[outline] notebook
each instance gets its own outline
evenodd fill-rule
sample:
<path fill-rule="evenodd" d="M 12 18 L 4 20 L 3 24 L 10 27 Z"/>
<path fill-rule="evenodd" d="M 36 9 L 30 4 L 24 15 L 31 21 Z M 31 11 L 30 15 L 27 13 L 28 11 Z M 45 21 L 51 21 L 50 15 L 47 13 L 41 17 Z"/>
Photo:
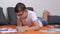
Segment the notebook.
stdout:
<path fill-rule="evenodd" d="M 17 32 L 17 30 L 16 29 L 8 28 L 0 28 L 0 32 L 4 33 L 11 32 Z"/>
<path fill-rule="evenodd" d="M 57 29 L 53 29 L 45 30 L 39 30 L 39 32 L 41 32 L 52 33 L 60 32 L 60 29 L 56 28 Z"/>

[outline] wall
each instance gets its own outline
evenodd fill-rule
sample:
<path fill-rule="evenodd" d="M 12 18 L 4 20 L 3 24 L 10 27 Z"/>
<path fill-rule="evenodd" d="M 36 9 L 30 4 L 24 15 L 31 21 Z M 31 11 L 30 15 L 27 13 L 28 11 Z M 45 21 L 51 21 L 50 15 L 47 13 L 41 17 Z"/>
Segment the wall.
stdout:
<path fill-rule="evenodd" d="M 46 9 L 51 13 L 51 15 L 60 15 L 60 2 L 59 2 L 60 0 L 0 0 L 0 7 L 2 7 L 4 12 L 4 11 L 5 17 L 7 13 L 6 12 L 7 11 L 7 7 L 15 7 L 16 4 L 19 2 L 21 2 L 24 3 L 27 7 L 33 7 L 34 8 L 34 10 L 36 12 L 37 16 L 39 16 L 42 17 L 43 14 L 43 10 Z M 6 13 L 6 14 L 5 14 Z"/>

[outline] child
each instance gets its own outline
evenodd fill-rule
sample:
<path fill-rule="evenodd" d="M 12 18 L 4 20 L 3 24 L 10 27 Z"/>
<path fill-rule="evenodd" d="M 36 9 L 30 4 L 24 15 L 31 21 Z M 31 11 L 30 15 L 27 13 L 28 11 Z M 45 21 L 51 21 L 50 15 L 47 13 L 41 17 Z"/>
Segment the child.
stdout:
<path fill-rule="evenodd" d="M 38 21 L 36 14 L 32 11 L 27 10 L 26 6 L 22 3 L 17 3 L 16 8 L 15 6 L 15 11 L 17 15 L 17 21 L 18 29 L 30 30 L 30 29 L 34 30 L 38 30 L 40 26 L 41 28 L 43 26 L 41 22 L 42 21 Z"/>

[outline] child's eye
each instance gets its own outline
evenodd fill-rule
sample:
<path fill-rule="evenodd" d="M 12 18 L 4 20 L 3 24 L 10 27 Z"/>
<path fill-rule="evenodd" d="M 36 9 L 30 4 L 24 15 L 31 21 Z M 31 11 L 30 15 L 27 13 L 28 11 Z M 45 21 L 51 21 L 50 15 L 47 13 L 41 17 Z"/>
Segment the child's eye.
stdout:
<path fill-rule="evenodd" d="M 22 14 L 18 14 L 18 16 L 22 16 Z"/>

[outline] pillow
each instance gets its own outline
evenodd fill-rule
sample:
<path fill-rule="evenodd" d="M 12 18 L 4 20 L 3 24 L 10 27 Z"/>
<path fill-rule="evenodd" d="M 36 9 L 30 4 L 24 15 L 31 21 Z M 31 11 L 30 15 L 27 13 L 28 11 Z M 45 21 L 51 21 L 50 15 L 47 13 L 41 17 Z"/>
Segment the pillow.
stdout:
<path fill-rule="evenodd" d="M 60 24 L 60 16 L 48 16 L 48 23 L 51 24 Z"/>
<path fill-rule="evenodd" d="M 9 23 L 8 18 L 7 20 L 5 16 L 4 15 L 3 10 L 0 6 L 0 25 L 8 25 L 8 21 Z"/>
<path fill-rule="evenodd" d="M 17 16 L 15 12 L 14 7 L 8 7 L 7 9 L 9 21 L 10 26 L 11 25 L 17 25 Z"/>

